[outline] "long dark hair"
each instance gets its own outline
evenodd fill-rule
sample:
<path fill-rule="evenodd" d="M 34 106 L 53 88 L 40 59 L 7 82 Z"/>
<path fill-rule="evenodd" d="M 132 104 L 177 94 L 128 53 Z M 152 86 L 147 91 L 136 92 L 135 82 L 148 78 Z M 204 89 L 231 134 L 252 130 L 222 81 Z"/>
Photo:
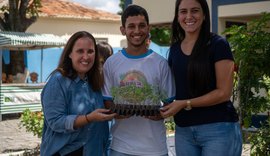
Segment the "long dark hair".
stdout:
<path fill-rule="evenodd" d="M 211 75 L 210 70 L 210 62 L 209 58 L 210 56 L 210 52 L 208 49 L 208 47 L 210 43 L 211 34 L 210 29 L 210 18 L 208 5 L 206 1 L 207 0 L 195 0 L 201 5 L 203 12 L 205 18 L 202 24 L 200 31 L 199 36 L 192 50 L 192 52 L 189 59 L 188 72 L 187 78 L 188 80 L 189 91 L 192 97 L 194 97 L 202 95 L 208 92 L 209 91 L 210 75 Z M 171 45 L 175 44 L 176 43 L 181 43 L 185 37 L 185 32 L 178 22 L 178 16 L 179 6 L 182 1 L 183 0 L 177 0 L 175 4 L 175 13 L 174 18 L 172 24 L 172 32 Z"/>
<path fill-rule="evenodd" d="M 52 72 L 52 74 L 57 71 L 59 71 L 62 75 L 67 77 L 71 79 L 75 79 L 78 75 L 76 70 L 74 69 L 72 65 L 72 61 L 69 57 L 69 56 L 72 51 L 73 47 L 75 43 L 78 39 L 86 37 L 91 39 L 94 43 L 95 47 L 95 61 L 91 69 L 86 74 L 88 81 L 91 85 L 93 90 L 96 91 L 100 91 L 103 86 L 104 82 L 103 76 L 101 71 L 100 70 L 100 66 L 98 47 L 97 49 L 96 41 L 92 34 L 89 33 L 85 31 L 80 31 L 75 33 L 69 38 L 69 39 L 66 45 L 65 46 L 61 56 L 60 59 L 58 67 Z"/>

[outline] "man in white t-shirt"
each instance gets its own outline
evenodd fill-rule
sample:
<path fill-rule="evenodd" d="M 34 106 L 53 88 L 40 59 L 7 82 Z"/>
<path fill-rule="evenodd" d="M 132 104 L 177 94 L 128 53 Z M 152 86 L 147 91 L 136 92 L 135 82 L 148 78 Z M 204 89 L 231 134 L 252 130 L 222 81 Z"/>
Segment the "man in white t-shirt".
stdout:
<path fill-rule="evenodd" d="M 167 60 L 150 49 L 147 48 L 146 42 L 150 31 L 148 14 L 144 8 L 136 5 L 129 5 L 122 14 L 122 25 L 120 29 L 123 35 L 125 35 L 127 39 L 127 48 L 125 48 L 108 58 L 104 65 L 103 71 L 104 69 L 105 84 L 102 91 L 106 106 L 111 108 L 119 104 L 124 105 L 116 108 L 120 109 L 126 104 L 132 105 L 138 109 L 150 109 L 160 106 L 160 101 L 169 103 L 174 99 L 175 93 L 175 89 L 173 77 L 170 69 L 168 65 Z M 110 156 L 167 156 L 168 154 L 166 139 L 166 130 L 163 119 L 159 113 L 145 113 L 148 111 L 138 110 L 136 114 L 120 114 L 116 118 L 115 123 L 112 128 L 112 139 Z M 145 105 L 141 107 L 137 105 Z M 132 110 L 126 112 L 131 112 Z"/>

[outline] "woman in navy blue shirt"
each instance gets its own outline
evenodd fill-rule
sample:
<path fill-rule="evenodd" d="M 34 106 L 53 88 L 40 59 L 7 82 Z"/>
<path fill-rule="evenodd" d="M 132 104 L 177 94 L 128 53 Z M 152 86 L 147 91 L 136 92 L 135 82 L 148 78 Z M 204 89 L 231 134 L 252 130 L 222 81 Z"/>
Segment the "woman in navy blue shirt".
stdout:
<path fill-rule="evenodd" d="M 41 156 L 94 156 L 102 156 L 105 151 L 106 153 L 106 145 L 108 138 L 108 125 L 107 121 L 113 118 L 116 114 L 106 114 L 110 110 L 104 109 L 103 99 L 101 93 L 101 89 L 103 85 L 103 78 L 102 73 L 100 70 L 99 55 L 94 37 L 89 33 L 84 31 L 80 31 L 71 36 L 66 45 L 61 56 L 59 64 L 56 70 L 52 72 L 51 76 L 42 91 L 41 98 L 44 115 L 44 124 L 41 147 Z"/>
<path fill-rule="evenodd" d="M 163 117 L 174 116 L 174 120 L 176 124 L 175 141 L 176 154 L 180 156 L 241 156 L 242 142 L 240 127 L 238 120 L 238 116 L 234 107 L 230 99 L 232 93 L 233 81 L 234 62 L 230 47 L 227 41 L 223 38 L 210 32 L 210 22 L 209 9 L 206 0 L 177 0 L 175 7 L 175 14 L 172 26 L 172 39 L 168 61 L 175 77 L 176 91 L 176 100 L 163 108 L 161 113 Z"/>

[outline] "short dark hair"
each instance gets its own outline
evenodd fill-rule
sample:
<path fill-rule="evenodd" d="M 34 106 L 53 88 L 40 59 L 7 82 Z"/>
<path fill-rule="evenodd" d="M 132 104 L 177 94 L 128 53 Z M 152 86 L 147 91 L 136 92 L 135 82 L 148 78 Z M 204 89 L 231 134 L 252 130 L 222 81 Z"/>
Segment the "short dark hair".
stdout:
<path fill-rule="evenodd" d="M 75 70 L 72 65 L 72 61 L 69 56 L 72 51 L 73 47 L 75 43 L 78 39 L 86 37 L 92 40 L 94 44 L 95 48 L 95 61 L 92 67 L 89 72 L 86 73 L 88 80 L 88 81 L 91 85 L 93 90 L 96 91 L 100 91 L 103 86 L 104 81 L 103 78 L 102 72 L 100 71 L 101 67 L 100 69 L 99 55 L 97 47 L 95 37 L 94 39 L 93 35 L 88 32 L 84 31 L 81 31 L 74 33 L 69 39 L 67 43 L 64 48 L 64 49 L 60 58 L 59 64 L 56 70 L 51 73 L 58 71 L 64 76 L 74 79 L 78 76 L 77 72 Z"/>
<path fill-rule="evenodd" d="M 149 17 L 147 12 L 143 7 L 133 4 L 131 5 L 129 5 L 124 11 L 121 17 L 122 25 L 124 27 L 125 27 L 126 19 L 130 16 L 136 16 L 140 15 L 144 16 L 148 26 L 149 24 Z"/>

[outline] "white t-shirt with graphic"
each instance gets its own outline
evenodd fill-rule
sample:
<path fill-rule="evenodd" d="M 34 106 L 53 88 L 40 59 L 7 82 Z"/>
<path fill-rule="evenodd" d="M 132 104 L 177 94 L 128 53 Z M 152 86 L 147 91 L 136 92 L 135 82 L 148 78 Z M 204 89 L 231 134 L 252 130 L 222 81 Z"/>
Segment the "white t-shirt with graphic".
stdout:
<path fill-rule="evenodd" d="M 105 84 L 102 92 L 105 100 L 120 99 L 132 103 L 134 100 L 132 93 L 122 92 L 124 95 L 117 94 L 113 95 L 112 88 L 116 88 L 127 87 L 131 85 L 138 87 L 143 87 L 147 86 L 151 88 L 154 94 L 147 92 L 147 97 L 155 97 L 155 94 L 159 93 L 162 100 L 169 101 L 173 99 L 175 95 L 175 89 L 174 80 L 166 59 L 151 50 L 142 55 L 136 56 L 130 56 L 124 49 L 113 55 L 107 59 L 104 65 L 104 72 Z M 168 153 L 166 141 L 166 131 L 163 120 L 155 121 L 139 116 L 134 116 L 124 119 L 116 119 L 112 129 L 112 136 L 113 136 L 111 148 L 119 152 L 133 155 L 156 156 L 163 155 Z M 143 93 L 142 94 L 139 99 L 146 101 L 151 101 L 151 99 L 145 99 Z"/>

